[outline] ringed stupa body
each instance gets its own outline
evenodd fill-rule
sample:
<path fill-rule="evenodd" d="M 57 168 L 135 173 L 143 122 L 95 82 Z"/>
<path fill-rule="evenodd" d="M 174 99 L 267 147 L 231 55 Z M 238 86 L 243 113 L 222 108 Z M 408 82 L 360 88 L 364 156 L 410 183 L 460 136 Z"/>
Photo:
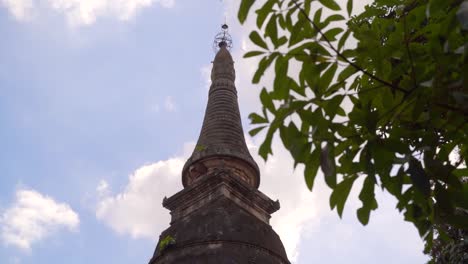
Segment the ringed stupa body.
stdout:
<path fill-rule="evenodd" d="M 149 264 L 251 264 L 255 263 L 268 264 L 289 264 L 284 247 L 279 237 L 269 224 L 270 215 L 279 209 L 279 202 L 273 200 L 258 190 L 260 182 L 260 172 L 246 145 L 240 117 L 235 80 L 234 62 L 229 51 L 231 40 L 227 31 L 227 25 L 223 25 L 223 33 L 217 35 L 215 42 L 218 48 L 211 73 L 211 84 L 207 106 L 198 142 L 191 156 L 184 165 L 182 172 L 183 189 L 177 193 L 163 201 L 163 206 L 171 211 L 171 225 L 161 233 L 157 246 Z"/>

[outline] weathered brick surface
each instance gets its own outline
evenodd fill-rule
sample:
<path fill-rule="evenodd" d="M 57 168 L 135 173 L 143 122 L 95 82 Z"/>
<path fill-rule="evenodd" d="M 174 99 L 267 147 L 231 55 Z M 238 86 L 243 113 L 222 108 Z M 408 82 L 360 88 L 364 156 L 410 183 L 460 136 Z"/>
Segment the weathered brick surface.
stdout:
<path fill-rule="evenodd" d="M 187 186 L 188 169 L 192 165 L 206 158 L 214 156 L 220 157 L 224 156 L 237 158 L 247 163 L 255 170 L 254 182 L 257 188 L 259 184 L 259 171 L 258 166 L 250 154 L 246 145 L 242 127 L 238 104 L 237 93 L 234 83 L 235 78 L 234 63 L 230 54 L 226 48 L 221 48 L 213 62 L 212 77 L 212 84 L 210 88 L 208 102 L 202 127 L 196 147 L 192 155 L 185 164 L 183 171 L 183 180 L 184 186 Z"/>
<path fill-rule="evenodd" d="M 238 206 L 228 198 L 224 198 L 200 209 L 191 215 L 175 222 L 161 234 L 160 239 L 170 236 L 174 238 L 176 242 L 173 246 L 161 251 L 157 247 L 153 258 L 149 264 L 174 263 L 202 263 L 206 264 L 235 263 L 285 264 L 289 262 L 280 239 L 271 227 Z"/>

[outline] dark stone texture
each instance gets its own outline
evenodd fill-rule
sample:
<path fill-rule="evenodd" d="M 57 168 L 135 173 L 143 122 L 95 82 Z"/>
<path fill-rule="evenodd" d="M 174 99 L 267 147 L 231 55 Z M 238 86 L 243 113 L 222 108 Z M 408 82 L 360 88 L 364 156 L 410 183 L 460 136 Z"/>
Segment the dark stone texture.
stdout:
<path fill-rule="evenodd" d="M 253 168 L 256 173 L 255 178 L 255 185 L 258 189 L 260 179 L 258 166 L 248 151 L 243 132 L 237 98 L 237 92 L 234 84 L 235 74 L 232 57 L 226 48 L 222 47 L 217 54 L 213 62 L 212 77 L 212 84 L 210 88 L 208 102 L 202 127 L 196 148 L 191 156 L 187 161 L 183 169 L 182 175 L 184 187 L 187 186 L 188 168 L 195 163 L 211 157 L 232 157 L 246 162 Z"/>
<path fill-rule="evenodd" d="M 175 222 L 161 234 L 160 239 L 170 236 L 177 242 L 160 253 L 157 247 L 153 258 L 149 264 L 174 263 L 203 263 L 207 264 L 224 263 L 289 263 L 283 246 L 278 236 L 271 227 L 244 210 L 227 198 L 223 198 L 197 211 L 185 218 Z"/>

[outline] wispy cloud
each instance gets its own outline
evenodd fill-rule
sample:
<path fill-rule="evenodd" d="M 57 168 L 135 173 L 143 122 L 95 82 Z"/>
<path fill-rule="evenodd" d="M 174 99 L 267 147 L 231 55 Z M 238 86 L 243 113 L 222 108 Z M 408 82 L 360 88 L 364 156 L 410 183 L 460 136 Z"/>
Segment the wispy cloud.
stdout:
<path fill-rule="evenodd" d="M 123 21 L 127 21 L 134 17 L 139 10 L 152 6 L 154 4 L 158 4 L 163 7 L 170 8 L 174 6 L 176 0 L 48 0 L 44 1 L 34 0 L 2 0 L 3 4 L 15 18 L 21 21 L 25 21 L 29 20 L 33 17 L 39 15 L 40 10 L 52 10 L 65 16 L 70 25 L 77 26 L 86 25 L 90 25 L 96 22 L 99 17 L 112 17 Z"/>
<path fill-rule="evenodd" d="M 164 109 L 169 112 L 175 112 L 177 109 L 177 107 L 172 97 L 171 96 L 167 96 L 165 99 L 164 104 Z"/>
<path fill-rule="evenodd" d="M 209 89 L 211 85 L 211 73 L 212 65 L 210 64 L 208 64 L 203 66 L 200 68 L 201 80 L 202 78 L 203 86 L 207 89 L 205 90 L 209 90 Z"/>
<path fill-rule="evenodd" d="M 15 18 L 22 21 L 27 20 L 31 17 L 32 12 L 34 4 L 33 0 L 2 0 L 3 5 L 6 7 Z"/>
<path fill-rule="evenodd" d="M 0 233 L 2 241 L 7 245 L 12 245 L 25 250 L 30 250 L 32 244 L 41 240 L 52 234 L 61 228 L 65 228 L 72 231 L 77 229 L 79 225 L 79 219 L 78 214 L 73 211 L 68 204 L 55 202 L 57 201 L 34 190 L 21 189 L 16 192 L 16 199 L 12 205 L 6 209 L 0 219 L 1 233 Z"/>

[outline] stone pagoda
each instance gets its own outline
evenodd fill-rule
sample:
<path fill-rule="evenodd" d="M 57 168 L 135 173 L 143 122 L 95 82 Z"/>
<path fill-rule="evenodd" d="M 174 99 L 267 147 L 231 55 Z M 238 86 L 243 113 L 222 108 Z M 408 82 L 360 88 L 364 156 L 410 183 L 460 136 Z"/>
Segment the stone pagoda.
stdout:
<path fill-rule="evenodd" d="M 240 117 L 235 80 L 234 62 L 229 51 L 231 40 L 227 30 L 227 25 L 223 25 L 223 32 L 217 35 L 215 42 L 217 50 L 213 63 L 211 75 L 212 83 L 209 92 L 209 97 L 202 128 L 197 144 L 192 154 L 183 167 L 182 174 L 183 189 L 169 198 L 163 199 L 163 206 L 170 210 L 171 218 L 170 226 L 161 234 L 150 264 L 249 264 L 257 263 L 266 264 L 289 264 L 282 242 L 269 223 L 270 215 L 279 209 L 279 202 L 273 200 L 258 190 L 260 182 L 260 174 L 258 166 L 250 154 L 245 141 Z"/>

